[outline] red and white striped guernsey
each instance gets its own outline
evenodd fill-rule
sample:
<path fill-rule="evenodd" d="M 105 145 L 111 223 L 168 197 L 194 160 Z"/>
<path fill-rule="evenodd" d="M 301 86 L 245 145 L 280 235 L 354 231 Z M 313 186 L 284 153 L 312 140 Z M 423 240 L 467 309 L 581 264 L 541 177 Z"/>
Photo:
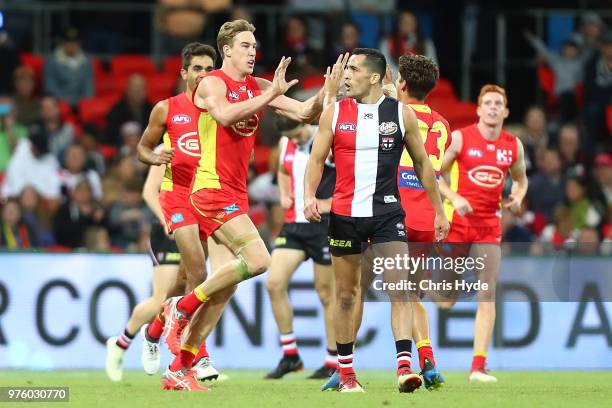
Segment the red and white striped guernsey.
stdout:
<path fill-rule="evenodd" d="M 403 105 L 394 99 L 383 96 L 375 104 L 361 104 L 350 98 L 335 103 L 334 117 L 332 122 L 333 140 L 332 148 L 336 167 L 336 183 L 332 203 L 332 212 L 337 215 L 355 217 L 370 217 L 384 214 L 401 209 L 397 180 L 397 171 L 404 145 L 403 139 L 405 132 L 403 120 Z"/>
<path fill-rule="evenodd" d="M 281 149 L 279 157 L 279 165 L 285 169 L 290 178 L 291 193 L 294 198 L 293 203 L 293 207 L 285 210 L 284 219 L 285 223 L 308 223 L 304 215 L 304 178 L 307 162 L 309 158 L 312 147 L 313 140 L 318 128 L 317 126 L 312 126 L 312 133 L 308 141 L 302 145 L 298 145 L 285 136 L 281 140 Z M 326 161 L 322 178 L 316 193 L 316 197 L 320 199 L 325 199 L 332 196 L 335 179 L 335 169 L 333 165 Z"/>

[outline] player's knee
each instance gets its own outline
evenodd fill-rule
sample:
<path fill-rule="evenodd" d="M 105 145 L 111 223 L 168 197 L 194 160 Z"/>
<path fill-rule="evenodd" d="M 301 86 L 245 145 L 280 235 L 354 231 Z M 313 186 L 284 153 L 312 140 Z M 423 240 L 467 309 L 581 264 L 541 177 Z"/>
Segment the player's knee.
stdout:
<path fill-rule="evenodd" d="M 338 300 L 337 301 L 342 309 L 349 309 L 354 307 L 356 300 L 357 294 L 357 290 L 353 288 L 349 289 L 340 289 L 337 293 Z"/>
<path fill-rule="evenodd" d="M 271 257 L 267 251 L 262 251 L 255 256 L 250 256 L 246 261 L 249 273 L 253 276 L 259 275 L 267 271 L 270 266 L 271 261 Z"/>
<path fill-rule="evenodd" d="M 321 303 L 324 307 L 330 304 L 332 296 L 332 294 L 331 285 L 327 284 L 317 284 L 316 283 L 315 288 L 317 292 Z"/>
<path fill-rule="evenodd" d="M 267 280 L 266 284 L 266 288 L 270 296 L 273 297 L 277 296 L 287 291 L 287 285 L 281 280 L 275 278 L 271 278 Z"/>

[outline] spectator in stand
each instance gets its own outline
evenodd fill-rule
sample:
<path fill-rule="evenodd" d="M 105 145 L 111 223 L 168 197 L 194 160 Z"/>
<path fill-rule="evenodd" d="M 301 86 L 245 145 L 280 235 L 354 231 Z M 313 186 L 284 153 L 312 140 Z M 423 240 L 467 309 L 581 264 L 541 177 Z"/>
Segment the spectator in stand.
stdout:
<path fill-rule="evenodd" d="M 582 82 L 585 64 L 587 60 L 591 57 L 591 52 L 581 52 L 581 46 L 580 41 L 575 35 L 568 37 L 564 42 L 560 54 L 554 52 L 547 47 L 542 40 L 529 31 L 525 31 L 525 37 L 531 45 L 538 53 L 539 57 L 543 59 L 554 73 L 554 94 L 559 100 L 559 109 L 560 119 L 562 123 L 566 123 L 575 119 L 577 107 L 576 104 L 576 86 Z"/>
<path fill-rule="evenodd" d="M 564 206 L 559 206 L 555 208 L 554 215 L 554 224 L 547 225 L 542 232 L 539 241 L 550 247 L 546 249 L 561 250 L 568 247 L 571 248 L 575 242 L 575 229 L 573 216 L 571 210 Z"/>
<path fill-rule="evenodd" d="M 138 244 L 141 237 L 143 228 L 147 228 L 151 223 L 156 222 L 155 216 L 150 211 L 142 199 L 142 186 L 143 184 L 141 179 L 130 179 L 125 182 L 123 188 L 123 192 L 119 200 L 112 205 L 109 212 L 109 218 L 111 230 L 111 242 L 115 245 L 128 250 L 134 250 L 138 248 Z"/>
<path fill-rule="evenodd" d="M 120 149 L 120 154 L 123 156 L 135 156 L 137 152 L 136 153 L 136 148 L 142 134 L 142 127 L 138 122 L 132 121 L 123 124 L 120 129 L 120 133 L 123 141 L 123 143 Z"/>
<path fill-rule="evenodd" d="M 79 33 L 76 29 L 70 28 L 65 32 L 60 45 L 55 51 L 52 57 L 47 59 L 44 69 L 44 81 L 46 93 L 52 96 L 65 101 L 73 107 L 76 107 L 80 99 L 94 96 L 94 75 L 91 61 L 84 53 L 81 48 Z"/>
<path fill-rule="evenodd" d="M 597 227 L 601 221 L 601 217 L 586 195 L 586 189 L 584 180 L 576 177 L 573 177 L 568 179 L 565 185 L 565 191 L 567 206 L 571 212 L 574 222 L 575 227 L 579 229 L 586 227 Z"/>
<path fill-rule="evenodd" d="M 54 155 L 49 152 L 49 139 L 44 127 L 40 125 L 36 125 L 29 128 L 29 138 L 23 139 L 19 142 L 7 167 L 6 176 L 3 187 L 3 197 L 18 197 L 27 186 L 32 186 L 47 201 L 49 210 L 53 214 L 58 207 L 61 197 L 61 185 L 58 173 L 60 165 Z"/>
<path fill-rule="evenodd" d="M 0 248 L 4 248 L 12 250 L 19 249 L 29 249 L 37 246 L 36 238 L 34 233 L 22 219 L 21 209 L 17 201 L 13 199 L 9 199 L 2 207 L 0 224 Z"/>
<path fill-rule="evenodd" d="M 99 152 L 97 130 L 96 125 L 87 124 L 83 126 L 83 133 L 81 138 L 81 142 L 87 153 L 87 162 L 89 166 L 95 169 L 100 175 L 104 175 L 106 171 L 106 163 L 104 157 L 100 151 Z"/>
<path fill-rule="evenodd" d="M 87 180 L 90 186 L 95 200 L 100 200 L 102 197 L 102 183 L 99 175 L 95 170 L 87 169 L 87 154 L 85 149 L 82 144 L 75 143 L 68 147 L 64 155 L 63 167 L 59 173 L 63 191 L 67 195 L 74 190 L 80 181 L 84 179 Z"/>
<path fill-rule="evenodd" d="M 10 94 L 13 90 L 11 80 L 11 76 L 20 63 L 20 58 L 18 49 L 8 35 L 7 31 L 2 30 L 0 33 L 0 61 L 3 61 L 0 65 L 0 94 Z"/>
<path fill-rule="evenodd" d="M 581 144 L 579 130 L 575 124 L 564 124 L 559 131 L 559 141 L 558 146 L 562 162 L 563 172 L 566 177 L 586 177 L 586 158 L 581 149 Z"/>
<path fill-rule="evenodd" d="M 3 95 L 0 99 L 0 173 L 5 171 L 8 165 L 10 159 L 19 141 L 26 138 L 28 133 L 26 127 L 17 122 L 16 117 L 15 108 L 12 99 Z"/>
<path fill-rule="evenodd" d="M 22 217 L 23 221 L 33 232 L 39 246 L 53 245 L 55 242 L 51 228 L 51 222 L 50 215 L 43 200 L 40 195 L 33 187 L 29 186 L 24 189 L 19 197 L 19 202 L 22 212 Z"/>
<path fill-rule="evenodd" d="M 595 158 L 595 166 L 594 175 L 596 191 L 594 195 L 597 206 L 604 215 L 608 209 L 612 208 L 612 153 L 600 153 Z"/>
<path fill-rule="evenodd" d="M 351 53 L 356 48 L 361 47 L 360 38 L 360 34 L 358 26 L 354 23 L 349 21 L 344 23 L 343 24 L 340 30 L 339 42 L 336 46 L 328 56 L 328 65 L 333 65 L 337 59 L 338 55 L 347 52 Z"/>
<path fill-rule="evenodd" d="M 418 54 L 426 56 L 437 62 L 437 56 L 435 47 L 433 41 L 429 38 L 424 36 L 419 26 L 416 15 L 411 11 L 405 10 L 398 15 L 398 24 L 396 32 L 392 35 L 383 39 L 379 47 L 385 56 L 388 64 L 392 67 L 393 71 L 397 72 L 397 62 L 400 56 L 406 54 Z"/>
<path fill-rule="evenodd" d="M 110 238 L 107 228 L 96 226 L 94 227 L 88 227 L 85 233 L 85 246 L 89 252 L 109 252 L 112 250 Z"/>
<path fill-rule="evenodd" d="M 547 147 L 549 142 L 548 129 L 548 125 L 544 109 L 541 106 L 535 105 L 528 108 L 525 114 L 523 123 L 524 128 L 519 136 L 523 143 L 525 151 L 525 158 L 527 174 L 530 176 L 536 171 L 536 152 Z"/>
<path fill-rule="evenodd" d="M 594 149 L 598 146 L 607 151 L 612 151 L 612 139 L 606 125 L 606 111 L 607 107 L 612 105 L 612 31 L 608 31 L 602 37 L 601 44 L 599 48 L 599 52 L 587 63 L 584 75 L 584 97 L 585 101 L 584 110 L 584 121 L 587 128 L 587 134 L 589 138 L 587 145 Z"/>
<path fill-rule="evenodd" d="M 26 66 L 19 66 L 14 73 L 15 104 L 17 115 L 17 121 L 25 126 L 29 126 L 41 121 L 41 102 L 39 97 L 35 94 L 36 86 L 35 74 L 31 68 Z"/>
<path fill-rule="evenodd" d="M 126 180 L 137 178 L 140 176 L 138 160 L 132 156 L 126 156 L 121 158 L 116 164 L 112 166 L 103 181 L 103 188 L 104 194 L 102 199 L 104 206 L 108 208 L 113 204 L 118 201 L 123 193 L 123 186 Z"/>
<path fill-rule="evenodd" d="M 147 86 L 145 78 L 139 74 L 134 74 L 129 79 L 124 98 L 117 102 L 113 107 L 108 115 L 106 134 L 106 143 L 120 149 L 123 143 L 120 131 L 123 124 L 127 122 L 135 121 L 139 123 L 142 129 L 146 127 L 152 107 L 147 98 Z"/>
<path fill-rule="evenodd" d="M 91 187 L 86 179 L 82 179 L 69 194 L 69 200 L 60 207 L 54 218 L 54 233 L 57 244 L 63 245 L 72 248 L 79 248 L 85 246 L 85 234 L 88 227 L 95 226 L 102 226 L 106 225 L 106 220 L 104 208 L 94 200 Z"/>
<path fill-rule="evenodd" d="M 63 121 L 61 117 L 59 105 L 57 99 L 53 97 L 44 97 L 41 102 L 42 114 L 42 121 L 49 138 L 49 148 L 51 153 L 61 162 L 65 151 L 75 140 L 75 129 L 71 124 Z"/>
<path fill-rule="evenodd" d="M 583 51 L 592 52 L 596 52 L 602 35 L 605 30 L 605 24 L 599 15 L 594 12 L 587 12 L 581 16 L 580 23 L 581 21 L 580 30 L 578 36 L 583 46 Z"/>
<path fill-rule="evenodd" d="M 600 248 L 600 239 L 598 231 L 594 228 L 590 227 L 586 227 L 581 229 L 577 234 L 577 250 L 580 255 L 598 255 Z"/>
<path fill-rule="evenodd" d="M 554 208 L 559 204 L 563 202 L 565 191 L 565 179 L 562 173 L 562 166 L 560 156 L 558 151 L 554 149 L 547 149 L 542 152 L 542 157 L 538 162 L 539 172 L 529 178 L 529 188 L 527 194 L 527 198 L 533 211 L 544 215 L 548 222 L 552 221 Z"/>
<path fill-rule="evenodd" d="M 286 25 L 285 34 L 281 47 L 280 54 L 293 59 L 287 70 L 287 77 L 301 77 L 312 74 L 320 70 L 321 63 L 319 54 L 309 43 L 309 37 L 307 21 L 303 17 L 294 15 L 289 18 Z"/>

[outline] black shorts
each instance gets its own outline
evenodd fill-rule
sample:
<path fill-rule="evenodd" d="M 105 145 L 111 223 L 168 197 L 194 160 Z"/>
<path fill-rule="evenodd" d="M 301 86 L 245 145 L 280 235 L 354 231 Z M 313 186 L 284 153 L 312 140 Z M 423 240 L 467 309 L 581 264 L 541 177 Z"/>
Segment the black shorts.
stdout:
<path fill-rule="evenodd" d="M 323 216 L 321 222 L 317 223 L 293 223 L 285 224 L 275 241 L 274 249 L 295 249 L 303 251 L 307 259 L 312 258 L 315 263 L 325 265 L 331 265 L 331 257 L 329 252 L 328 237 L 329 216 Z"/>
<path fill-rule="evenodd" d="M 168 237 L 163 226 L 157 222 L 152 225 L 150 236 L 150 244 L 149 253 L 153 262 L 154 266 L 168 264 L 179 264 L 180 262 L 181 256 L 175 241 Z"/>
<path fill-rule="evenodd" d="M 404 211 L 401 209 L 386 214 L 370 217 L 351 217 L 331 214 L 329 232 L 329 242 L 331 254 L 335 256 L 350 255 L 362 253 L 369 242 L 373 244 L 396 241 L 406 242 L 406 231 L 404 223 Z"/>

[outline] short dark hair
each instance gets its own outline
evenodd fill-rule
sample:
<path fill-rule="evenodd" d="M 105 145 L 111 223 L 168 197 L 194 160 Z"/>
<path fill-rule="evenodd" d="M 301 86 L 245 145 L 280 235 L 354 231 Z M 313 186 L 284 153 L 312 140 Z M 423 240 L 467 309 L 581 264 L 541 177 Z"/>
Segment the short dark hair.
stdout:
<path fill-rule="evenodd" d="M 401 77 L 407 84 L 410 96 L 419 100 L 424 100 L 426 97 L 436 85 L 439 78 L 439 69 L 436 63 L 431 59 L 422 55 L 413 55 L 407 54 L 400 56 L 398 70 Z"/>
<path fill-rule="evenodd" d="M 210 57 L 213 61 L 213 65 L 215 65 L 217 60 L 217 54 L 214 48 L 208 45 L 197 42 L 193 42 L 184 46 L 181 52 L 182 60 L 182 68 L 186 70 L 190 67 L 191 61 L 194 56 L 206 56 Z"/>
<path fill-rule="evenodd" d="M 281 133 L 289 132 L 295 129 L 301 125 L 301 124 L 302 123 L 284 116 L 279 115 L 276 120 L 276 126 L 277 130 Z"/>
<path fill-rule="evenodd" d="M 353 50 L 353 55 L 365 55 L 364 65 L 366 65 L 371 72 L 380 74 L 380 82 L 382 82 L 386 72 L 387 63 L 384 55 L 378 50 L 370 48 L 357 48 Z"/>

